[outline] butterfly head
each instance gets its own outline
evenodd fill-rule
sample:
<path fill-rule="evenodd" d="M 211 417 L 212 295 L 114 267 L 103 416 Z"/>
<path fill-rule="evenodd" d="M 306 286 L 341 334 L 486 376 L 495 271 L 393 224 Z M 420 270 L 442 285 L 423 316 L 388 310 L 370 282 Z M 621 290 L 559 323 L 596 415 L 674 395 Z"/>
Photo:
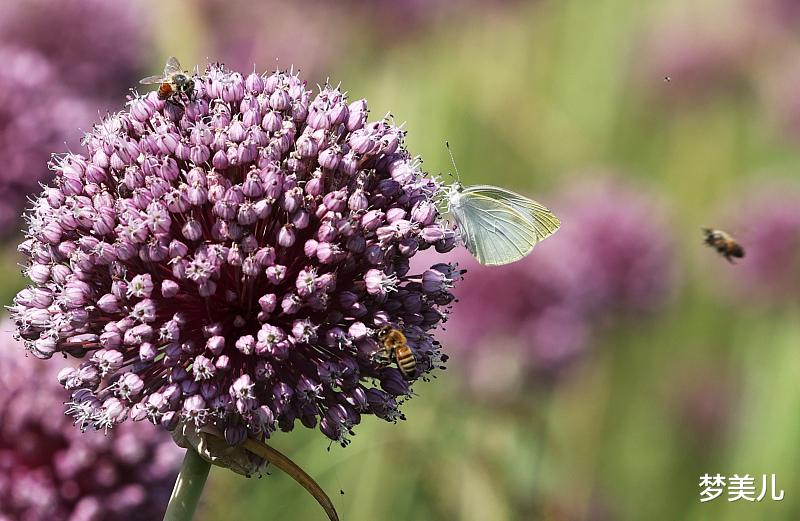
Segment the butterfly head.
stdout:
<path fill-rule="evenodd" d="M 460 195 L 463 190 L 463 186 L 459 181 L 455 181 L 447 188 L 446 195 L 446 199 L 448 210 L 449 212 L 451 208 L 458 207 L 460 204 Z"/>

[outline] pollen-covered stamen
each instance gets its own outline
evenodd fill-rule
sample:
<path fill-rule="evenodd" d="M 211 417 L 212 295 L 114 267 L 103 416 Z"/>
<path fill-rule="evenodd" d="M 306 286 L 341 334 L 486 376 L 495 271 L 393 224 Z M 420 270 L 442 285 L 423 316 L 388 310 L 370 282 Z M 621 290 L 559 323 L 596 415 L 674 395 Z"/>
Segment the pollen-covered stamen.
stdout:
<path fill-rule="evenodd" d="M 93 418 L 94 426 L 97 430 L 102 430 L 107 433 L 109 429 L 125 420 L 128 415 L 128 411 L 122 401 L 115 397 L 111 397 L 104 401 L 101 406 L 95 409 Z"/>
<path fill-rule="evenodd" d="M 399 280 L 395 274 L 388 274 L 378 269 L 371 269 L 365 274 L 364 278 L 367 293 L 374 296 L 385 297 L 388 293 L 397 291 Z"/>
<path fill-rule="evenodd" d="M 200 381 L 212 379 L 215 376 L 216 368 L 211 359 L 210 359 L 203 355 L 198 355 L 193 362 L 192 369 L 195 381 Z"/>
<path fill-rule="evenodd" d="M 197 425 L 202 425 L 207 423 L 209 412 L 206 406 L 206 403 L 203 397 L 199 395 L 193 395 L 184 400 L 181 416 L 184 420 L 189 421 Z"/>
<path fill-rule="evenodd" d="M 101 405 L 99 401 L 89 390 L 82 390 L 73 394 L 73 400 L 65 402 L 66 414 L 73 417 L 75 425 L 82 431 L 86 431 L 87 428 L 95 425 L 96 414 Z"/>

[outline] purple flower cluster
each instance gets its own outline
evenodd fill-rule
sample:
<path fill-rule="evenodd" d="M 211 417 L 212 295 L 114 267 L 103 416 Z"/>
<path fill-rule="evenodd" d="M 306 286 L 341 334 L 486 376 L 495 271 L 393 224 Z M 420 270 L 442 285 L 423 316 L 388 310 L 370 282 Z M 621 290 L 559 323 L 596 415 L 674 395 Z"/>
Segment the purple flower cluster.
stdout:
<path fill-rule="evenodd" d="M 657 204 L 628 186 L 614 180 L 577 183 L 552 206 L 563 222 L 557 238 L 538 245 L 531 256 L 509 266 L 487 268 L 479 265 L 462 250 L 458 262 L 470 274 L 458 287 L 459 311 L 448 323 L 446 340 L 452 349 L 461 351 L 465 356 L 455 358 L 467 371 L 469 380 L 482 390 L 499 379 L 512 386 L 514 379 L 532 375 L 537 379 L 550 380 L 558 377 L 585 351 L 598 328 L 626 314 L 652 311 L 664 303 L 674 279 L 669 235 Z M 502 365 L 518 368 L 512 373 L 496 375 Z"/>
<path fill-rule="evenodd" d="M 391 0 L 343 0 L 343 4 L 353 12 L 358 12 L 363 25 L 374 29 L 379 37 L 389 36 L 398 41 L 409 38 L 423 30 L 449 23 L 450 25 L 459 17 L 474 15 L 488 16 L 495 12 L 500 12 L 509 5 L 517 3 L 512 0 L 454 0 L 406 0 L 402 2 Z"/>
<path fill-rule="evenodd" d="M 797 60 L 785 59 L 765 73 L 763 77 L 756 78 L 761 84 L 760 99 L 764 105 L 764 109 L 770 119 L 778 128 L 781 139 L 795 145 L 800 141 L 800 98 L 797 91 L 797 83 L 800 78 L 800 64 Z"/>
<path fill-rule="evenodd" d="M 199 18 L 209 29 L 204 32 L 204 51 L 236 69 L 248 70 L 256 63 L 269 63 L 279 59 L 278 66 L 285 67 L 294 64 L 302 64 L 304 75 L 312 79 L 323 77 L 344 58 L 356 55 L 360 62 L 365 50 L 379 52 L 410 39 L 426 28 L 437 27 L 437 22 L 452 24 L 454 18 L 473 12 L 485 15 L 514 3 L 510 0 L 479 1 L 475 0 L 341 0 L 337 2 L 322 0 L 308 0 L 302 3 L 273 0 L 197 0 L 194 4 Z M 302 30 L 303 38 L 297 38 L 298 30 Z"/>
<path fill-rule="evenodd" d="M 81 434 L 67 417 L 53 412 L 53 404 L 65 401 L 66 393 L 56 382 L 55 365 L 24 359 L 21 347 L 6 332 L 0 352 L 0 520 L 44 521 L 51 520 L 89 521 L 103 519 L 149 520 L 160 519 L 163 515 L 180 462 L 181 452 L 166 434 L 143 425 L 126 424 L 109 436 L 96 432 Z M 6 322 L 0 325 L 1 331 L 8 331 L 12 326 Z"/>
<path fill-rule="evenodd" d="M 731 3 L 730 8 L 722 11 L 714 8 L 698 12 L 694 9 L 682 16 L 658 14 L 656 21 L 642 39 L 634 68 L 648 93 L 656 93 L 666 100 L 680 102 L 705 102 L 722 94 L 739 97 L 756 94 L 757 108 L 779 127 L 782 136 L 797 141 L 800 137 L 800 100 L 796 87 L 800 73 L 794 50 L 800 42 L 797 29 L 800 25 L 800 3 L 796 0 L 743 0 Z"/>
<path fill-rule="evenodd" d="M 561 246 L 550 246 L 547 241 L 538 246 L 533 255 L 514 264 L 501 267 L 483 267 L 463 249 L 458 249 L 458 266 L 465 268 L 469 276 L 458 288 L 459 313 L 448 321 L 446 342 L 456 350 L 468 353 L 468 359 L 484 367 L 487 357 L 501 351 L 505 359 L 516 351 L 524 352 L 523 360 L 518 361 L 529 370 L 541 374 L 556 373 L 584 349 L 587 337 L 585 317 L 571 280 L 571 274 L 561 268 L 557 261 Z"/>
<path fill-rule="evenodd" d="M 751 299 L 755 297 L 761 300 L 781 302 L 798 299 L 800 292 L 800 186 L 777 182 L 767 183 L 736 198 L 731 202 L 730 218 L 722 221 L 731 223 L 729 230 L 745 249 L 746 257 L 739 261 L 735 274 L 731 274 L 731 287 L 735 288 L 734 299 L 741 300 L 742 294 Z"/>
<path fill-rule="evenodd" d="M 561 243 L 564 250 L 555 257 L 570 273 L 580 305 L 597 318 L 651 312 L 661 307 L 670 297 L 677 280 L 676 260 L 673 251 L 674 240 L 667 217 L 668 211 L 663 201 L 648 193 L 644 187 L 599 173 L 587 180 L 574 182 L 569 190 L 561 193 L 560 210 L 571 224 L 564 227 Z"/>
<path fill-rule="evenodd" d="M 664 99 L 676 102 L 704 100 L 711 96 L 732 88 L 742 81 L 747 58 L 752 50 L 749 35 L 740 30 L 725 30 L 727 26 L 700 19 L 696 15 L 681 17 L 662 15 L 642 40 L 637 57 L 636 69 L 648 92 L 656 92 Z"/>
<path fill-rule="evenodd" d="M 55 69 L 58 79 L 55 83 L 63 83 L 89 97 L 114 96 L 125 90 L 136 77 L 143 64 L 146 35 L 142 28 L 148 25 L 144 19 L 145 9 L 135 2 L 109 2 L 105 0 L 26 0 L 0 3 L 0 32 L 5 43 L 36 52 L 45 57 Z M 40 103 L 36 97 L 31 96 L 31 103 Z"/>
<path fill-rule="evenodd" d="M 0 235 L 9 236 L 19 231 L 19 216 L 27 198 L 39 190 L 39 183 L 49 176 L 45 167 L 52 151 L 61 148 L 66 140 L 70 148 L 76 146 L 82 134 L 81 128 L 87 128 L 96 117 L 97 111 L 107 109 L 111 95 L 118 96 L 137 77 L 145 51 L 142 17 L 145 11 L 128 2 L 110 2 L 103 0 L 27 0 L 20 2 L 0 2 L 0 32 L 2 39 L 0 55 L 3 65 L 0 75 L 0 152 L 4 165 L 0 178 Z"/>
<path fill-rule="evenodd" d="M 52 151 L 68 138 L 78 138 L 77 125 L 91 120 L 91 111 L 88 104 L 82 99 L 72 96 L 60 86 L 57 74 L 48 61 L 36 53 L 22 49 L 0 46 L 0 62 L 4 63 L 0 70 L 0 155 L 3 159 L 4 164 L 0 180 L 0 234 L 7 235 L 17 230 L 18 219 L 28 195 L 38 190 L 38 183 L 44 179 L 48 173 L 45 167 Z"/>
<path fill-rule="evenodd" d="M 760 36 L 764 38 L 783 38 L 787 37 L 796 38 L 796 30 L 800 22 L 800 3 L 796 0 L 745 0 L 741 7 L 744 15 L 756 23 L 755 29 L 760 29 Z"/>
<path fill-rule="evenodd" d="M 419 274 L 410 274 L 409 261 L 419 250 L 449 251 L 455 244 L 454 232 L 440 222 L 435 202 L 441 186 L 422 172 L 403 146 L 403 132 L 387 120 L 368 122 L 365 100 L 348 101 L 340 89 L 326 85 L 314 96 L 296 75 L 283 72 L 245 76 L 214 64 L 195 77 L 192 95 L 163 102 L 152 92 L 131 100 L 128 110 L 108 116 L 86 136 L 84 154 L 67 154 L 54 161 L 55 180 L 33 204 L 26 239 L 20 248 L 29 261 L 25 271 L 34 284 L 17 295 L 11 313 L 30 353 L 42 359 L 60 353 L 87 358 L 77 368 L 61 371 L 59 381 L 73 394 L 68 409 L 82 427 L 107 428 L 128 419 L 153 421 L 172 431 L 178 424 L 216 425 L 232 445 L 250 436 L 267 436 L 277 427 L 291 431 L 296 420 L 343 444 L 364 413 L 390 420 L 401 418 L 397 402 L 411 392 L 399 369 L 382 361 L 376 330 L 387 324 L 404 331 L 417 362 L 418 377 L 440 365 L 439 347 L 429 332 L 443 320 L 453 297 L 449 290 L 459 274 L 441 261 Z"/>
<path fill-rule="evenodd" d="M 320 71 L 328 71 L 340 57 L 346 56 L 356 40 L 363 40 L 363 32 L 356 21 L 356 13 L 342 8 L 341 4 L 315 0 L 303 3 L 263 0 L 257 3 L 246 0 L 200 0 L 195 3 L 199 17 L 207 27 L 212 28 L 206 31 L 206 52 L 227 64 L 234 69 L 248 70 L 252 68 L 254 63 L 274 63 L 282 68 L 295 64 L 302 64 L 304 74 L 313 79 L 319 76 L 326 78 Z M 297 30 L 302 26 L 303 38 L 297 38 Z"/>

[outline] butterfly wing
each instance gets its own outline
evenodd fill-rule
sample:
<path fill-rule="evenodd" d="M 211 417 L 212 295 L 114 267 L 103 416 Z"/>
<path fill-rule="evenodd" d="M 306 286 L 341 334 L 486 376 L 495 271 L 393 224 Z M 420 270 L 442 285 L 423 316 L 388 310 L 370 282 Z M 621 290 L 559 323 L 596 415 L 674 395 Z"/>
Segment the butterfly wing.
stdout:
<path fill-rule="evenodd" d="M 543 205 L 510 191 L 487 185 L 481 185 L 466 188 L 458 196 L 457 204 L 452 206 L 451 211 L 461 229 L 461 235 L 467 248 L 480 263 L 486 265 L 500 265 L 514 262 L 529 254 L 538 242 L 555 232 L 560 224 L 559 220 Z"/>
<path fill-rule="evenodd" d="M 547 207 L 536 201 L 514 192 L 501 188 L 489 185 L 478 185 L 470 188 L 489 197 L 504 201 L 509 204 L 515 209 L 531 221 L 537 237 L 537 242 L 541 241 L 556 232 L 560 226 L 560 221 Z"/>

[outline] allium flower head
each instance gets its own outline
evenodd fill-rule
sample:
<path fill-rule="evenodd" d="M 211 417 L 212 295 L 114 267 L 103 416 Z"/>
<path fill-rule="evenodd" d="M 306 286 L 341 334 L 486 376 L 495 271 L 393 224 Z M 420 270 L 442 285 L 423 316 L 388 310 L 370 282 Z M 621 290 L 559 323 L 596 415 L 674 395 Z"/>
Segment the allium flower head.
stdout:
<path fill-rule="evenodd" d="M 166 434 L 146 425 L 125 424 L 109 436 L 97 432 L 82 434 L 66 416 L 53 411 L 52 404 L 63 402 L 67 395 L 57 382 L 55 365 L 26 359 L 21 348 L 8 333 L 3 333 L 3 345 L 0 351 L 0 519 L 33 521 L 56 520 L 87 521 L 101 519 L 152 520 L 163 516 L 180 461 L 181 453 Z M 11 324 L 3 322 L 0 329 L 5 332 L 11 330 Z"/>
<path fill-rule="evenodd" d="M 184 421 L 201 427 L 213 422 L 233 445 L 247 435 L 266 436 L 274 429 L 292 430 L 296 419 L 343 444 L 363 414 L 399 419 L 398 399 L 411 393 L 398 368 L 380 363 L 376 329 L 388 323 L 405 331 L 421 376 L 439 365 L 438 346 L 428 331 L 441 322 L 453 297 L 449 290 L 457 273 L 441 261 L 430 269 L 439 278 L 409 273 L 409 258 L 432 246 L 443 253 L 454 247 L 454 233 L 439 222 L 434 198 L 440 186 L 424 175 L 403 147 L 403 132 L 387 120 L 368 122 L 365 100 L 348 101 L 343 91 L 326 85 L 314 96 L 295 74 L 243 75 L 212 64 L 195 81 L 192 99 L 159 101 L 154 91 L 131 100 L 128 110 L 108 116 L 86 136 L 84 154 L 66 154 L 54 162 L 55 180 L 37 199 L 29 216 L 28 238 L 22 245 L 33 286 L 18 293 L 11 311 L 30 353 L 45 359 L 57 352 L 87 358 L 77 369 L 61 373 L 61 383 L 73 393 L 69 410 L 82 426 L 109 427 L 128 418 L 153 421 L 171 430 Z"/>
<path fill-rule="evenodd" d="M 38 182 L 46 177 L 47 172 L 45 167 L 52 151 L 67 139 L 78 137 L 77 127 L 91 121 L 91 112 L 85 102 L 68 94 L 59 84 L 57 75 L 49 62 L 37 53 L 7 46 L 0 46 L 0 61 L 3 65 L 0 69 L 0 156 L 4 160 L 3 171 L 0 175 L 0 231 L 4 235 L 17 231 L 19 215 L 28 196 L 39 190 Z"/>

